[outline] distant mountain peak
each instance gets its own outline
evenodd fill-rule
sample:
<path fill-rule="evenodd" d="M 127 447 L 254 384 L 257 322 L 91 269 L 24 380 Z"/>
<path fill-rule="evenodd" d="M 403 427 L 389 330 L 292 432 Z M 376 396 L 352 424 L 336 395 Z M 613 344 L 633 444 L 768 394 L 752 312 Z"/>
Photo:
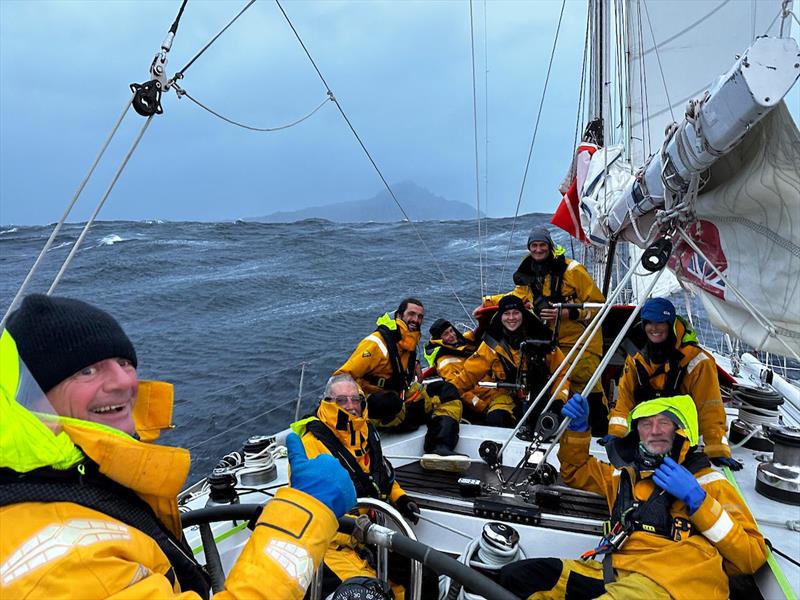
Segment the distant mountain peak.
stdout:
<path fill-rule="evenodd" d="M 292 222 L 309 219 L 323 219 L 335 222 L 397 222 L 405 218 L 387 190 L 383 189 L 368 199 L 346 201 L 291 211 L 278 211 L 262 217 L 257 217 L 247 220 L 269 222 Z M 476 218 L 475 208 L 464 202 L 449 200 L 430 191 L 409 180 L 405 180 L 391 185 L 393 193 L 410 219 L 414 221 L 435 220 L 470 220 Z"/>

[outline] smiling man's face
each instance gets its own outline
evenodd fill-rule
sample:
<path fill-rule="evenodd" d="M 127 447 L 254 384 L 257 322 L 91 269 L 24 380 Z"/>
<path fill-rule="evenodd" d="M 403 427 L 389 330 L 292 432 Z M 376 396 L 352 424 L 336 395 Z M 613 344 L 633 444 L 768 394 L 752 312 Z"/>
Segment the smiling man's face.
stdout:
<path fill-rule="evenodd" d="M 136 369 L 128 359 L 120 358 L 111 358 L 100 361 L 82 369 L 57 385 L 47 393 L 47 397 L 57 414 L 103 424 L 133 435 L 135 431 L 133 416 L 133 409 L 138 391 L 138 381 Z"/>

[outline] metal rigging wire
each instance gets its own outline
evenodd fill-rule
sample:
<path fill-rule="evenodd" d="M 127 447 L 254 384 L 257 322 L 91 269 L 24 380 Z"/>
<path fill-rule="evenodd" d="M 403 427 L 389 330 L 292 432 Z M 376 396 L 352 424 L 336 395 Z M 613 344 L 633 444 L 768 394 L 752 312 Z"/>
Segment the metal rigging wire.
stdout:
<path fill-rule="evenodd" d="M 185 90 L 180 87 L 176 82 L 171 85 L 176 91 L 179 98 L 184 96 L 203 109 L 222 120 L 235 126 L 248 130 L 258 132 L 274 132 L 290 128 L 303 122 L 308 119 L 321 109 L 332 98 L 328 97 L 326 98 L 308 114 L 294 121 L 284 125 L 267 128 L 261 128 L 252 126 L 238 122 L 226 117 L 207 106 L 192 96 Z"/>
<path fill-rule="evenodd" d="M 247 10 L 254 4 L 255 0 L 250 0 L 232 20 L 224 27 L 199 51 L 195 55 L 187 64 L 174 75 L 170 83 L 181 79 L 186 71 L 221 35 L 237 20 L 241 17 L 243 13 Z"/>
<path fill-rule="evenodd" d="M 443 280 L 450 288 L 452 293 L 463 310 L 473 324 L 476 324 L 471 313 L 463 303 L 454 287 L 444 272 L 440 264 L 420 233 L 416 225 L 411 219 L 397 198 L 394 192 L 349 119 L 328 84 L 288 15 L 283 8 L 279 0 L 275 0 L 277 5 L 319 77 L 343 118 L 364 152 L 393 200 L 403 215 L 405 219 L 412 227 L 416 235 L 438 270 Z"/>
<path fill-rule="evenodd" d="M 482 299 L 485 287 L 484 282 L 483 249 L 481 223 L 480 194 L 480 177 L 478 148 L 477 96 L 475 67 L 475 53 L 474 32 L 473 9 L 473 1 L 469 0 L 469 5 L 472 78 L 473 120 L 474 144 L 475 177 L 476 193 L 476 204 L 478 235 L 479 269 L 480 273 L 480 293 Z"/>
<path fill-rule="evenodd" d="M 545 98 L 548 87 L 550 76 L 566 3 L 566 0 L 563 0 L 560 11 L 559 17 L 548 66 L 545 82 L 540 101 L 536 120 L 533 132 L 526 164 L 517 202 L 508 245 L 503 264 L 500 280 L 501 286 L 509 256 L 523 195 L 535 142 Z"/>
<path fill-rule="evenodd" d="M 643 0 L 644 7 L 648 25 L 653 42 L 653 48 L 655 52 L 659 68 L 661 78 L 671 117 L 674 123 L 675 119 L 675 116 L 673 111 L 668 89 L 658 48 L 658 43 L 655 37 L 646 0 Z"/>

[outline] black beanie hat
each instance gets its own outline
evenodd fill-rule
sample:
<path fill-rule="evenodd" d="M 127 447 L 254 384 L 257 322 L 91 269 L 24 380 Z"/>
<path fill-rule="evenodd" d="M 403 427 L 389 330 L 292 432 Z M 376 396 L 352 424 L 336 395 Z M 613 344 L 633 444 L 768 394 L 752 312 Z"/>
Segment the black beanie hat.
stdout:
<path fill-rule="evenodd" d="M 501 315 L 508 310 L 516 309 L 522 312 L 526 310 L 524 303 L 520 298 L 514 295 L 506 295 L 499 301 L 497 314 Z"/>
<path fill-rule="evenodd" d="M 547 228 L 543 226 L 537 226 L 532 229 L 529 234 L 527 244 L 528 249 L 532 243 L 536 241 L 541 242 L 547 242 L 549 245 L 552 252 L 554 245 L 551 236 Z"/>
<path fill-rule="evenodd" d="M 133 345 L 116 320 L 106 312 L 82 301 L 68 298 L 33 294 L 26 297 L 19 308 L 10 315 L 7 324 L 8 330 L 15 340 L 20 356 L 41 388 L 46 393 L 66 379 L 86 367 L 105 359 L 118 357 L 128 359 L 136 368 L 137 358 Z"/>
<path fill-rule="evenodd" d="M 429 332 L 432 339 L 440 339 L 443 333 L 452 325 L 449 321 L 445 319 L 439 318 L 433 322 L 429 329 Z"/>

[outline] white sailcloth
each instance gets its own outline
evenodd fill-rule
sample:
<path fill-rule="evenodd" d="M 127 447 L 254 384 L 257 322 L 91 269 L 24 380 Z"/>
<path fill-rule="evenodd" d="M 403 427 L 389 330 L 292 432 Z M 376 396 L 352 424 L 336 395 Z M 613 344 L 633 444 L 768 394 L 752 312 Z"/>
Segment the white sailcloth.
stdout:
<path fill-rule="evenodd" d="M 680 3 L 661 1 L 631 0 L 628 4 L 628 20 L 627 51 L 630 57 L 628 71 L 630 140 L 629 149 L 631 164 L 641 166 L 650 155 L 660 150 L 666 126 L 682 119 L 688 101 L 702 96 L 752 43 L 756 37 L 765 34 L 778 35 L 780 24 L 778 17 L 781 7 L 779 1 L 702 0 Z"/>
<path fill-rule="evenodd" d="M 709 182 L 695 204 L 697 220 L 689 229 L 690 235 L 707 257 L 734 287 L 775 326 L 776 332 L 796 353 L 800 355 L 800 133 L 785 105 L 781 103 L 751 131 L 741 144 L 714 164 Z M 787 348 L 767 332 L 746 309 L 732 289 L 686 244 L 680 243 L 675 249 L 670 266 L 678 273 L 682 281 L 699 294 L 710 319 L 714 325 L 758 349 L 788 355 Z"/>

